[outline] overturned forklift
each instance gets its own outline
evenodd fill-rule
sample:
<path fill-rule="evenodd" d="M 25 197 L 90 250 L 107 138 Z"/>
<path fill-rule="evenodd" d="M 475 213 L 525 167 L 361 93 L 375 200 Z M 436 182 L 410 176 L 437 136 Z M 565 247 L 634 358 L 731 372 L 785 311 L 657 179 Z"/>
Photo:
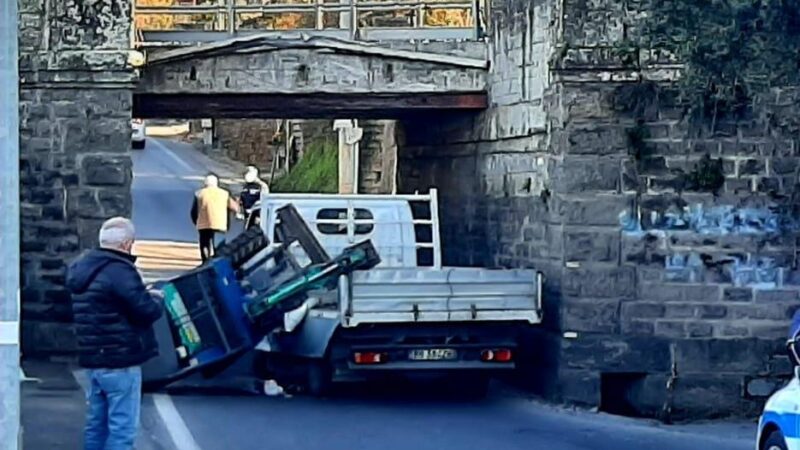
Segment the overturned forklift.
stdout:
<path fill-rule="evenodd" d="M 367 270 L 381 262 L 369 239 L 351 246 L 332 259 L 327 255 L 292 205 L 286 205 L 277 212 L 281 224 L 275 229 L 280 243 L 272 243 L 259 228 L 252 228 L 218 250 L 215 258 L 203 265 L 176 278 L 152 285 L 164 293 L 165 314 L 155 325 L 160 355 L 143 366 L 144 385 L 147 390 L 157 389 L 198 373 L 208 378 L 220 373 L 257 345 L 266 335 L 283 326 L 284 314 L 298 308 L 307 300 L 309 292 L 336 289 L 339 277 L 357 270 Z M 302 267 L 294 255 L 298 246 L 312 263 Z"/>

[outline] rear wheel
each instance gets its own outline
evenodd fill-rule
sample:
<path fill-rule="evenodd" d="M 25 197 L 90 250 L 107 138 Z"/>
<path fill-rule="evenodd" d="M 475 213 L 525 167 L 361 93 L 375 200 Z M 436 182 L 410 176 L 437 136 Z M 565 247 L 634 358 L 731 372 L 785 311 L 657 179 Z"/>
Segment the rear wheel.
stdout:
<path fill-rule="evenodd" d="M 132 148 L 137 149 L 144 149 L 146 146 L 146 141 L 144 140 L 140 141 L 132 141 Z"/>
<path fill-rule="evenodd" d="M 782 433 L 778 430 L 772 432 L 762 446 L 760 450 L 787 450 L 787 446 L 784 438 Z"/>

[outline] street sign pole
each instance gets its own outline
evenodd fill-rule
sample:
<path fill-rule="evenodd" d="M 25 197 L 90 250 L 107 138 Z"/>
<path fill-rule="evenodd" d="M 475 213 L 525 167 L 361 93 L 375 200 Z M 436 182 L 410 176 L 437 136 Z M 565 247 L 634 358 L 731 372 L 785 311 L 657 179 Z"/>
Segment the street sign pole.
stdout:
<path fill-rule="evenodd" d="M 0 298 L 0 450 L 16 450 L 21 448 L 20 428 L 19 304 L 20 254 L 19 223 L 20 219 L 19 196 L 19 136 L 18 43 L 17 0 L 0 0 L 0 56 L 0 212 Z"/>

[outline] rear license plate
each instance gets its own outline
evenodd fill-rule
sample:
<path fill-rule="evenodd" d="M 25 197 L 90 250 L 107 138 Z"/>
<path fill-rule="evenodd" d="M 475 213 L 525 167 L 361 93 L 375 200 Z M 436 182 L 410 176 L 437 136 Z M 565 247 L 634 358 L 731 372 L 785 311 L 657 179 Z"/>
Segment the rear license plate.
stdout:
<path fill-rule="evenodd" d="M 457 359 L 457 352 L 453 349 L 416 349 L 409 352 L 409 359 L 419 361 L 428 361 L 451 360 Z"/>

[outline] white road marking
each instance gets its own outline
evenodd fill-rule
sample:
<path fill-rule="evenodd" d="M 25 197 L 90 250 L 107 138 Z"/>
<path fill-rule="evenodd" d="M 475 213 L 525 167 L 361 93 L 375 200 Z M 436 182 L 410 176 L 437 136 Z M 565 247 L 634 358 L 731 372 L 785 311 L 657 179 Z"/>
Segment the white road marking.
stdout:
<path fill-rule="evenodd" d="M 171 150 L 159 141 L 156 139 L 151 139 L 150 142 L 153 143 L 161 149 L 165 153 L 188 172 L 198 172 L 193 168 L 179 157 Z"/>
<path fill-rule="evenodd" d="M 176 449 L 181 450 L 201 450 L 176 408 L 170 396 L 163 394 L 154 394 L 153 398 L 156 408 L 171 438 Z"/>

